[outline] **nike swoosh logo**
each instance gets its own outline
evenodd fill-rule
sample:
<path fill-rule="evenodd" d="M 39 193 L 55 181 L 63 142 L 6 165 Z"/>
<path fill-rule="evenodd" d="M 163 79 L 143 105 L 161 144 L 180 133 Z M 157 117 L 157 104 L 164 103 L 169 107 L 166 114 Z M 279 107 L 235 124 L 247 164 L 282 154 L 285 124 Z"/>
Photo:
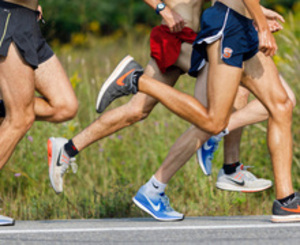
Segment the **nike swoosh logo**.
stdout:
<path fill-rule="evenodd" d="M 290 212 L 296 213 L 300 213 L 300 206 L 298 205 L 297 204 L 297 209 L 293 209 L 282 207 L 280 208 L 283 210 Z"/>
<path fill-rule="evenodd" d="M 212 149 L 213 146 L 208 144 L 206 141 L 203 146 L 204 150 L 209 151 L 211 149 Z"/>
<path fill-rule="evenodd" d="M 160 203 L 157 205 L 154 204 L 148 197 L 144 195 L 144 196 L 150 204 L 151 206 L 156 212 L 159 211 L 160 207 L 161 207 L 161 203 Z"/>
<path fill-rule="evenodd" d="M 239 186 L 244 186 L 245 185 L 245 181 L 244 180 L 242 181 L 238 181 L 234 179 L 228 178 L 226 178 L 236 184 L 241 185 Z"/>
<path fill-rule="evenodd" d="M 158 186 L 153 183 L 152 182 L 153 187 L 157 189 L 160 187 Z"/>
<path fill-rule="evenodd" d="M 56 164 L 58 166 L 62 166 L 62 165 L 59 160 L 60 160 L 61 156 L 61 151 L 59 151 L 59 153 Z"/>
<path fill-rule="evenodd" d="M 132 69 L 126 73 L 119 78 L 118 79 L 116 82 L 116 84 L 120 86 L 124 86 L 125 85 L 123 81 L 124 81 L 124 80 L 128 75 L 134 71 L 134 69 Z"/>

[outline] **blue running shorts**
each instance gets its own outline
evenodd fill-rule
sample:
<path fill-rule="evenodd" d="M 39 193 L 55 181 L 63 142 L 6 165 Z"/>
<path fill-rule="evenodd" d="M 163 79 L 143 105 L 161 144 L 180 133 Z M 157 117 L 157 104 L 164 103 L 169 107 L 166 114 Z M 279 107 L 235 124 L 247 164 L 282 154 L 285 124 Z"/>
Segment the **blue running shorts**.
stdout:
<path fill-rule="evenodd" d="M 196 77 L 198 73 L 208 60 L 206 49 L 207 45 L 221 39 L 221 58 L 228 65 L 242 68 L 243 64 L 243 61 L 247 60 L 253 57 L 258 51 L 259 42 L 258 37 L 258 33 L 253 25 L 253 21 L 231 9 L 225 5 L 216 1 L 215 5 L 209 8 L 203 13 L 201 21 L 201 29 L 193 45 L 193 50 L 191 63 L 191 67 L 189 73 L 192 76 Z"/>

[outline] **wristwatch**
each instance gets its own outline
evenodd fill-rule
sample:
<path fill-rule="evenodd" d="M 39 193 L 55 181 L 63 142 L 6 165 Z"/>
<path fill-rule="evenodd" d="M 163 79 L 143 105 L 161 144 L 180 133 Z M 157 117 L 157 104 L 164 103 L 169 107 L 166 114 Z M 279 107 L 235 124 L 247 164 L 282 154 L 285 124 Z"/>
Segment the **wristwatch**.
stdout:
<path fill-rule="evenodd" d="M 165 9 L 166 5 L 165 3 L 160 3 L 158 4 L 157 5 L 156 10 L 156 14 L 160 14 L 161 11 Z"/>

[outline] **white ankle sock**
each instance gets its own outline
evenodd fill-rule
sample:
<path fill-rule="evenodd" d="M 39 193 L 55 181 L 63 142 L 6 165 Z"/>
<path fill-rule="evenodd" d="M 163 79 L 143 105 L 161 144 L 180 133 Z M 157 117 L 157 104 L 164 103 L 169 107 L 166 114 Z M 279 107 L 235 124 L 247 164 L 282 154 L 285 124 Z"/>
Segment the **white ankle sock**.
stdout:
<path fill-rule="evenodd" d="M 225 136 L 229 134 L 229 131 L 227 127 L 226 129 L 225 129 L 217 135 L 213 136 L 214 137 L 219 141 Z"/>
<path fill-rule="evenodd" d="M 149 181 L 145 184 L 145 191 L 150 195 L 156 195 L 164 192 L 165 188 L 166 188 L 167 184 L 165 184 L 157 180 L 154 175 L 153 175 Z"/>

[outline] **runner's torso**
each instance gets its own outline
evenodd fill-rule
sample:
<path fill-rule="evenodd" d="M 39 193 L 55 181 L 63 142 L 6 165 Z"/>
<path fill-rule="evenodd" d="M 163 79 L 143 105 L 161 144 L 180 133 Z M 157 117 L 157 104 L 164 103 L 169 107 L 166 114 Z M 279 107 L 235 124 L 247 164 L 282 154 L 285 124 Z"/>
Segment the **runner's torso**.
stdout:
<path fill-rule="evenodd" d="M 199 21 L 201 9 L 204 2 L 204 0 L 165 0 L 165 3 L 173 10 L 182 16 L 186 23 L 186 26 L 192 29 L 196 32 L 200 31 L 199 30 L 199 27 L 200 21 Z M 165 24 L 164 21 L 163 24 Z"/>
<path fill-rule="evenodd" d="M 5 0 L 3 1 L 8 2 L 20 5 L 28 8 L 34 10 L 36 10 L 38 6 L 38 0 Z"/>
<path fill-rule="evenodd" d="M 242 0 L 217 0 L 220 2 L 224 4 L 237 12 L 246 17 L 252 19 L 251 15 L 250 15 L 245 6 Z"/>

